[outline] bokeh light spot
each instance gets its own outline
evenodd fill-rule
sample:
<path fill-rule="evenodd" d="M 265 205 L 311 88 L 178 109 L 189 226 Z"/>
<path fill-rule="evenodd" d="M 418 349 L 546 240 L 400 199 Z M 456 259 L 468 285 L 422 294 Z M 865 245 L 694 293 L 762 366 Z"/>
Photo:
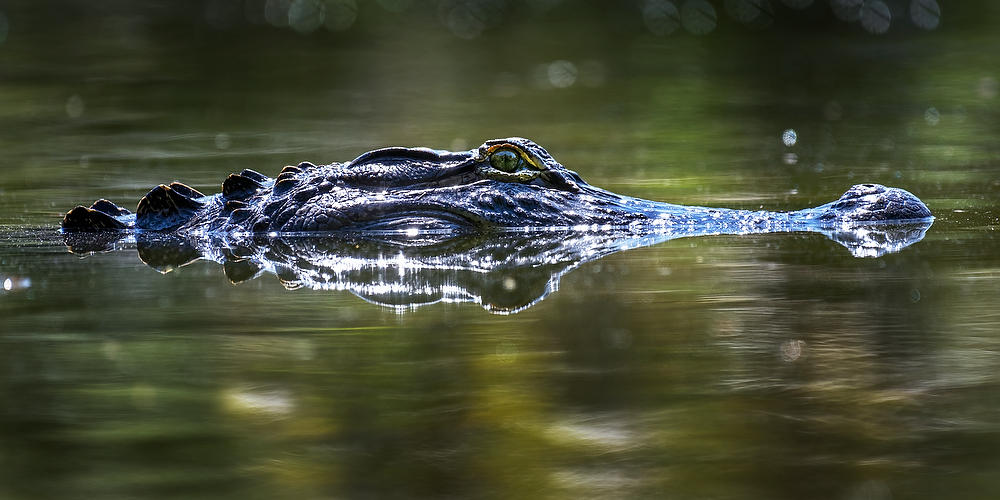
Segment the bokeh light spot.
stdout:
<path fill-rule="evenodd" d="M 486 26 L 479 14 L 472 5 L 465 3 L 460 3 L 450 8 L 447 12 L 445 24 L 454 35 L 464 39 L 472 39 L 477 37 L 482 33 Z"/>
<path fill-rule="evenodd" d="M 882 34 L 889 30 L 892 18 L 891 12 L 888 6 L 880 0 L 875 0 L 870 2 L 865 2 L 862 7 L 860 21 L 863 28 L 870 33 L 875 34 Z"/>
<path fill-rule="evenodd" d="M 264 17 L 267 23 L 275 27 L 288 27 L 288 14 L 291 3 L 290 0 L 267 0 L 264 10 Z"/>
<path fill-rule="evenodd" d="M 644 23 L 648 31 L 653 34 L 659 36 L 665 36 L 671 34 L 681 25 L 680 14 L 673 2 L 666 0 L 646 0 L 643 5 L 642 14 Z"/>
<path fill-rule="evenodd" d="M 326 11 L 324 25 L 327 30 L 336 32 L 346 30 L 354 24 L 357 18 L 358 8 L 355 0 L 327 0 L 326 5 Z"/>
<path fill-rule="evenodd" d="M 805 341 L 799 340 L 790 340 L 783 343 L 780 347 L 782 360 L 786 362 L 793 362 L 798 360 L 803 356 L 806 344 Z"/>
<path fill-rule="evenodd" d="M 497 24 L 503 18 L 506 2 L 499 0 L 444 0 L 438 4 L 438 18 L 456 37 L 468 39 L 476 38 L 489 28 Z"/>
<path fill-rule="evenodd" d="M 294 0 L 290 6 L 288 12 L 288 24 L 297 32 L 303 34 L 308 34 L 313 32 L 320 27 L 324 23 L 325 9 L 325 4 L 317 0 Z"/>
<path fill-rule="evenodd" d="M 797 134 L 795 130 L 791 129 L 786 129 L 782 134 L 782 142 L 786 147 L 790 147 L 795 145 L 797 141 Z"/>
<path fill-rule="evenodd" d="M 218 133 L 215 137 L 214 141 L 216 148 L 220 150 L 224 150 L 228 149 L 231 145 L 231 140 L 229 135 L 225 133 Z"/>
<path fill-rule="evenodd" d="M 503 286 L 506 291 L 514 291 L 517 287 L 517 283 L 515 279 L 511 277 L 505 277 L 503 280 Z"/>
<path fill-rule="evenodd" d="M 710 33 L 716 28 L 717 20 L 717 14 L 714 7 L 710 3 L 705 0 L 688 0 L 681 6 L 681 22 L 684 28 L 689 32 L 696 35 L 704 35 Z"/>
<path fill-rule="evenodd" d="M 846 22 L 856 22 L 861 16 L 861 9 L 863 5 L 863 0 L 831 0 L 831 8 L 835 16 L 839 19 Z"/>
<path fill-rule="evenodd" d="M 924 118 L 927 124 L 932 126 L 936 126 L 940 121 L 940 114 L 938 110 L 934 107 L 929 107 L 924 114 Z"/>
<path fill-rule="evenodd" d="M 547 74 L 549 83 L 554 87 L 559 88 L 566 88 L 573 85 L 576 81 L 578 75 L 578 71 L 575 65 L 568 61 L 562 60 L 558 60 L 548 64 Z"/>
<path fill-rule="evenodd" d="M 78 118 L 83 115 L 85 108 L 85 101 L 78 95 L 74 94 L 68 98 L 65 107 L 66 114 L 71 118 Z"/>
<path fill-rule="evenodd" d="M 979 80 L 977 87 L 977 92 L 979 96 L 985 99 L 991 99 L 995 98 L 1000 90 L 1000 83 L 996 78 L 990 77 L 984 77 Z"/>
<path fill-rule="evenodd" d="M 941 13 L 940 8 L 936 0 L 912 0 L 909 9 L 912 22 L 919 27 L 928 30 L 933 30 L 939 26 Z"/>
<path fill-rule="evenodd" d="M 769 26 L 773 21 L 774 16 L 772 7 L 769 0 L 725 0 L 725 6 L 727 11 L 731 17 L 742 23 L 755 28 L 764 28 Z"/>

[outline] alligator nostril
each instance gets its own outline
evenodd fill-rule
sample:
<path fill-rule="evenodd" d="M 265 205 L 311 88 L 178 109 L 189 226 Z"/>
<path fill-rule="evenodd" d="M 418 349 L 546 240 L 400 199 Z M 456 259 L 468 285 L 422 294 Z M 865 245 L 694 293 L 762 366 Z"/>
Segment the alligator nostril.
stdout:
<path fill-rule="evenodd" d="M 875 186 L 875 184 L 862 184 L 863 187 L 868 188 L 874 188 Z"/>

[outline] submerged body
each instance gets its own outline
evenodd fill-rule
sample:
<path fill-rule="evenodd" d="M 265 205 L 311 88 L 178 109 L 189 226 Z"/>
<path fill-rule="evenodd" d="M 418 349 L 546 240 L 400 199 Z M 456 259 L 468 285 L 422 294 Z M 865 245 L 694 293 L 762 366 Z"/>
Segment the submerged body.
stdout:
<path fill-rule="evenodd" d="M 238 233 L 321 233 L 365 231 L 465 233 L 494 229 L 535 228 L 593 228 L 648 232 L 735 233 L 827 230 L 845 225 L 931 220 L 931 213 L 919 199 L 905 190 L 873 184 L 854 185 L 837 200 L 818 207 L 791 212 L 752 211 L 683 206 L 618 195 L 587 184 L 576 173 L 563 167 L 544 149 L 525 138 L 490 140 L 477 149 L 464 152 L 437 151 L 424 148 L 386 148 L 365 153 L 351 162 L 317 166 L 309 163 L 285 167 L 275 180 L 250 169 L 228 176 L 219 194 L 207 196 L 180 183 L 156 186 L 139 201 L 135 214 L 104 199 L 69 211 L 61 222 L 64 231 L 116 231 L 229 234 Z"/>

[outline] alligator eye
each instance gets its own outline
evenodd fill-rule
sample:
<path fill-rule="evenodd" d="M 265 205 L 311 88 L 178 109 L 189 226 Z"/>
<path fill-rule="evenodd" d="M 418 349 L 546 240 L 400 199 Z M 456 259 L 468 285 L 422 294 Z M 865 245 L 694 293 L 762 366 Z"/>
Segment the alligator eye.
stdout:
<path fill-rule="evenodd" d="M 490 156 L 490 164 L 498 170 L 506 172 L 513 172 L 517 169 L 521 161 L 519 156 L 515 152 L 508 149 L 503 149 L 495 152 Z"/>

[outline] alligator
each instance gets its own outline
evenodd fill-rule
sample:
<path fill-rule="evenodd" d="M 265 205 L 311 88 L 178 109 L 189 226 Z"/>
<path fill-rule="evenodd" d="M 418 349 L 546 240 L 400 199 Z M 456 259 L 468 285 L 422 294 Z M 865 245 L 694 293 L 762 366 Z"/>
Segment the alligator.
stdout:
<path fill-rule="evenodd" d="M 817 207 L 788 212 L 757 211 L 677 205 L 620 195 L 593 186 L 555 160 L 544 148 L 525 138 L 492 139 L 474 150 L 457 152 L 418 148 L 391 147 L 367 152 L 349 162 L 318 165 L 306 162 L 284 167 L 275 179 L 249 169 L 231 175 L 223 182 L 220 194 L 207 195 L 178 182 L 156 186 L 140 199 L 134 213 L 105 199 L 70 210 L 61 221 L 62 232 L 96 232 L 167 233 L 180 235 L 239 234 L 287 235 L 292 234 L 397 233 L 409 235 L 451 235 L 516 230 L 570 230 L 673 234 L 735 234 L 801 231 L 826 232 L 851 225 L 915 222 L 926 222 L 934 219 L 925 204 L 906 190 L 871 183 L 852 186 L 839 199 Z"/>

